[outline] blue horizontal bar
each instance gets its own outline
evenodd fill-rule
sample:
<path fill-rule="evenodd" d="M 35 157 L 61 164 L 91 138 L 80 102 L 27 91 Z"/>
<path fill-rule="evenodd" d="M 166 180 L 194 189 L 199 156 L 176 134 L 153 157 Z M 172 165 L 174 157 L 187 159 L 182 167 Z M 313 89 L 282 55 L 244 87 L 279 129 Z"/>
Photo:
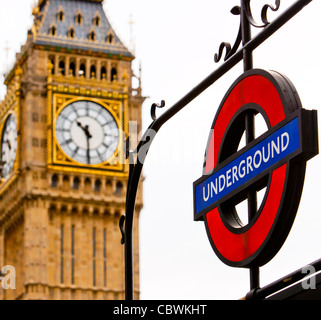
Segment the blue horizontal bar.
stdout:
<path fill-rule="evenodd" d="M 211 208 L 224 197 L 242 186 L 259 175 L 267 171 L 273 166 L 279 163 L 284 163 L 284 159 L 299 149 L 300 145 L 299 134 L 299 121 L 297 117 L 242 154 L 222 168 L 212 174 L 207 178 L 198 184 L 194 186 L 195 190 L 195 215 L 211 206 Z"/>

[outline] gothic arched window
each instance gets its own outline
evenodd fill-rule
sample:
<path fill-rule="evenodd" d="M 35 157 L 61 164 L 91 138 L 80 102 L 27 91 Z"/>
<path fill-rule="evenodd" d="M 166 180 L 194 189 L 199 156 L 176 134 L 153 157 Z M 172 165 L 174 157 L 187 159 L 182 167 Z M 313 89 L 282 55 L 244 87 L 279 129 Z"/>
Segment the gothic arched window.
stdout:
<path fill-rule="evenodd" d="M 89 34 L 89 39 L 93 41 L 96 40 L 96 35 L 94 31 L 91 31 Z"/>
<path fill-rule="evenodd" d="M 56 188 L 58 187 L 58 176 L 55 174 L 54 174 L 51 179 L 51 187 Z"/>
<path fill-rule="evenodd" d="M 96 69 L 95 65 L 92 65 L 90 69 L 90 77 L 95 78 L 96 76 Z"/>
<path fill-rule="evenodd" d="M 107 40 L 106 38 L 107 42 L 107 43 L 112 44 L 114 40 L 114 38 L 113 33 L 112 35 L 111 33 L 107 35 Z"/>
<path fill-rule="evenodd" d="M 111 70 L 111 81 L 117 80 L 117 70 L 114 66 Z"/>
<path fill-rule="evenodd" d="M 73 190 L 78 190 L 79 189 L 80 181 L 78 177 L 75 177 L 73 181 Z"/>
<path fill-rule="evenodd" d="M 49 30 L 49 34 L 53 36 L 55 36 L 57 32 L 57 29 L 55 25 L 52 25 Z"/>
<path fill-rule="evenodd" d="M 75 36 L 75 32 L 74 28 L 71 27 L 68 32 L 68 36 L 71 38 L 74 38 Z"/>
<path fill-rule="evenodd" d="M 81 12 L 79 11 L 78 11 L 75 17 L 75 20 L 76 24 L 81 25 L 83 21 L 83 17 Z"/>
<path fill-rule="evenodd" d="M 115 194 L 119 196 L 122 194 L 123 186 L 123 184 L 119 181 L 118 183 L 117 181 L 116 187 Z"/>
<path fill-rule="evenodd" d="M 69 69 L 69 75 L 75 76 L 76 71 L 76 67 L 74 62 L 72 62 L 74 61 L 70 62 Z"/>
<path fill-rule="evenodd" d="M 62 59 L 59 63 L 59 72 L 63 75 L 65 75 L 65 63 Z"/>
<path fill-rule="evenodd" d="M 63 21 L 64 19 L 64 11 L 61 9 L 60 9 L 57 14 L 57 20 L 59 21 Z"/>
<path fill-rule="evenodd" d="M 79 72 L 79 76 L 86 76 L 86 67 L 84 63 L 81 63 L 80 65 Z"/>
<path fill-rule="evenodd" d="M 100 192 L 102 182 L 101 184 L 101 180 L 97 179 L 95 182 L 94 187 L 94 191 L 96 192 Z"/>
<path fill-rule="evenodd" d="M 106 77 L 107 71 L 105 66 L 102 66 L 101 69 L 101 80 L 106 79 Z"/>
<path fill-rule="evenodd" d="M 98 28 L 100 25 L 100 18 L 97 14 L 93 19 L 93 25 L 97 26 Z"/>

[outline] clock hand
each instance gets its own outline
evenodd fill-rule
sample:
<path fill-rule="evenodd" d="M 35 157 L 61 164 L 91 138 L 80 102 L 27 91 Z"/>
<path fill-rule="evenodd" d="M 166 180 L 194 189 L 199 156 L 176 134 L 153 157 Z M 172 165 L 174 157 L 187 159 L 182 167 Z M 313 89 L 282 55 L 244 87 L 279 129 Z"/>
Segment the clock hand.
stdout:
<path fill-rule="evenodd" d="M 87 139 L 93 138 L 92 137 L 92 136 L 89 131 L 89 127 L 88 125 L 82 126 L 83 125 L 79 122 L 77 122 L 77 125 L 83 130 L 85 134 Z"/>
<path fill-rule="evenodd" d="M 89 131 L 89 125 L 81 126 L 83 125 L 79 122 L 77 122 L 77 124 L 84 132 L 86 136 L 87 144 L 87 153 L 86 151 L 87 157 L 87 161 L 89 165 L 90 163 L 90 150 L 89 139 L 93 138 L 92 137 L 92 136 Z"/>
<path fill-rule="evenodd" d="M 85 135 L 86 133 L 87 145 L 87 161 L 89 165 L 90 163 L 90 150 L 89 139 L 93 137 L 90 135 L 88 125 L 86 125 L 84 129 Z"/>
<path fill-rule="evenodd" d="M 77 125 L 85 132 L 85 130 L 81 123 L 77 121 Z"/>
<path fill-rule="evenodd" d="M 92 136 L 89 131 L 89 127 L 87 124 L 84 128 L 84 133 L 85 131 L 86 136 L 88 139 L 92 138 Z"/>
<path fill-rule="evenodd" d="M 89 139 L 87 139 L 87 161 L 89 165 L 90 163 L 90 154 L 89 143 Z"/>
<path fill-rule="evenodd" d="M 11 144 L 9 140 L 8 139 L 4 141 L 4 142 L 8 144 L 9 150 L 11 150 Z"/>

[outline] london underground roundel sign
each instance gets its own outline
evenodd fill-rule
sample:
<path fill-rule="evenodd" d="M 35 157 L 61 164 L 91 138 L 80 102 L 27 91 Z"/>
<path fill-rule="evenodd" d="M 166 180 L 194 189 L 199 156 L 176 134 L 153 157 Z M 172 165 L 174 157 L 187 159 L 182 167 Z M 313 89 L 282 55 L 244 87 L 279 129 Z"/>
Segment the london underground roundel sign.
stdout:
<path fill-rule="evenodd" d="M 318 153 L 317 112 L 303 109 L 298 95 L 293 85 L 287 78 L 276 72 L 260 70 L 250 70 L 237 79 L 225 96 L 216 115 L 209 137 L 202 177 L 194 182 L 194 221 L 204 221 L 210 242 L 215 252 L 224 263 L 234 267 L 261 266 L 270 261 L 282 246 L 294 222 L 301 195 L 304 182 L 306 162 Z M 265 188 L 265 194 L 261 204 L 246 224 L 241 222 L 236 205 Z M 268 129 L 264 134 L 256 137 L 242 148 L 239 147 L 243 135 L 248 130 L 247 119 L 260 114 L 264 119 Z"/>

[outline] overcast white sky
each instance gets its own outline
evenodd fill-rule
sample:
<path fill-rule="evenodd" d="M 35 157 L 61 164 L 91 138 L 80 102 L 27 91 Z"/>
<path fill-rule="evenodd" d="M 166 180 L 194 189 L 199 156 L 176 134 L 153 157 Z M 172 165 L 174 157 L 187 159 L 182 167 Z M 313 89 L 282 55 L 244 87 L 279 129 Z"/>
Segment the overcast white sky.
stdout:
<path fill-rule="evenodd" d="M 191 103 L 179 114 L 163 126 L 153 143 L 145 164 L 144 203 L 140 225 L 141 257 L 140 262 L 142 299 L 237 299 L 243 297 L 249 290 L 248 270 L 231 268 L 223 264 L 212 251 L 203 223 L 193 221 L 193 182 L 201 176 L 203 157 L 210 128 L 220 102 L 233 82 L 243 71 L 240 63 L 231 71 Z M 172 105 L 220 65 L 214 64 L 213 57 L 222 41 L 234 42 L 238 31 L 239 19 L 228 12 L 232 7 L 239 4 L 238 0 L 219 1 L 211 0 L 164 0 L 160 1 L 142 0 L 105 0 L 105 11 L 115 30 L 127 46 L 134 48 L 137 59 L 133 66 L 136 71 L 142 63 L 143 94 L 148 97 L 143 108 L 144 128 L 150 124 L 150 104 L 164 99 L 168 108 Z M 321 1 L 315 0 L 254 52 L 254 67 L 281 72 L 291 79 L 298 91 L 305 109 L 321 110 L 320 91 L 320 39 L 321 22 L 319 18 Z M 276 257 L 268 264 L 261 268 L 261 286 L 265 285 L 321 257 L 321 199 L 320 195 L 321 159 L 318 155 L 308 163 L 305 185 L 298 214 L 288 239 Z M 0 69 L 2 74 L 14 59 L 14 55 L 25 41 L 27 32 L 32 23 L 31 11 L 33 0 L 4 0 L 0 14 Z M 269 15 L 271 20 L 295 1 L 281 0 L 281 11 Z M 266 3 L 273 4 L 273 0 L 251 0 L 259 9 Z M 132 37 L 129 22 L 132 16 L 134 23 Z M 258 18 L 258 11 L 253 9 L 254 15 Z"/>

